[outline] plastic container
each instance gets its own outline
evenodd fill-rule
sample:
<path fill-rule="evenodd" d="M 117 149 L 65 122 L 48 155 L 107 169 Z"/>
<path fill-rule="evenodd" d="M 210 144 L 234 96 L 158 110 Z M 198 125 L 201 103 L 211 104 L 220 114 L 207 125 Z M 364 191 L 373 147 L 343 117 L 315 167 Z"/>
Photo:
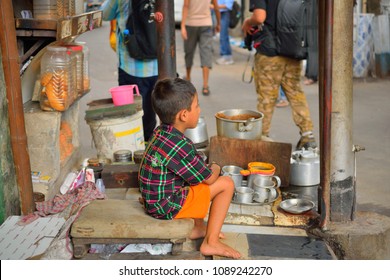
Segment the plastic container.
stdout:
<path fill-rule="evenodd" d="M 95 185 L 98 190 L 102 193 L 105 193 L 105 186 L 103 180 L 100 178 L 96 180 L 96 185 Z"/>
<path fill-rule="evenodd" d="M 76 45 L 78 45 L 82 46 L 83 58 L 83 85 L 84 93 L 86 93 L 90 91 L 90 82 L 89 63 L 89 49 L 86 43 L 87 42 L 75 42 Z"/>
<path fill-rule="evenodd" d="M 121 150 L 128 150 L 132 151 L 145 149 L 142 120 L 143 111 L 142 110 L 132 115 L 123 117 L 98 119 L 100 120 L 86 118 L 86 122 L 90 127 L 93 139 L 97 152 L 97 156 L 112 159 L 114 152 Z"/>
<path fill-rule="evenodd" d="M 139 92 L 138 87 L 137 85 L 123 85 L 121 86 L 114 87 L 109 90 L 112 96 L 112 99 L 115 106 L 120 106 L 134 103 L 134 88 L 136 92 L 136 95 L 140 96 Z"/>
<path fill-rule="evenodd" d="M 69 51 L 71 51 L 71 55 L 75 57 L 75 62 L 76 74 L 76 78 L 75 76 L 76 82 L 77 98 L 84 94 L 84 60 L 83 47 L 80 45 L 68 45 L 66 46 Z"/>
<path fill-rule="evenodd" d="M 55 110 L 58 111 L 65 111 L 74 102 L 75 88 L 74 80 L 75 74 L 75 69 L 72 64 L 72 59 L 65 47 L 53 46 L 48 46 L 41 60 L 41 76 L 40 80 L 42 88 L 40 99 L 40 105 L 42 110 L 51 111 Z"/>

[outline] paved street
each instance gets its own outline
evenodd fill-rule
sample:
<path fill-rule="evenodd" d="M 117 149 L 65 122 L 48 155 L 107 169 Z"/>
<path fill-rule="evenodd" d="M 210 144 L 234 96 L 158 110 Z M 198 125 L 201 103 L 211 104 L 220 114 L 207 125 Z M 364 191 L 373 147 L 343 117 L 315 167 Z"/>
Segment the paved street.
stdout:
<path fill-rule="evenodd" d="M 390 112 L 389 108 L 390 100 L 390 79 L 382 80 L 369 79 L 365 81 L 354 81 L 353 112 L 353 143 L 363 146 L 367 149 L 357 155 L 357 211 L 370 211 L 390 216 Z M 235 65 L 222 66 L 214 64 L 210 77 L 211 96 L 199 96 L 202 113 L 206 120 L 209 137 L 216 135 L 216 123 L 214 114 L 221 110 L 237 108 L 256 110 L 256 96 L 253 82 L 249 84 L 242 81 L 242 76 L 249 53 L 245 50 L 236 50 L 233 56 L 235 61 Z M 80 101 L 80 124 L 82 152 L 84 157 L 93 157 L 97 155 L 92 147 L 92 142 L 90 130 L 84 119 L 84 112 L 87 103 L 92 100 L 110 97 L 109 88 L 117 85 L 117 67 L 116 56 L 109 46 L 109 24 L 104 22 L 103 27 L 80 36 L 77 40 L 87 42 L 90 49 L 90 69 L 92 88 L 91 92 Z M 294 147 L 299 138 L 299 132 L 292 120 L 291 111 L 288 106 L 287 108 L 277 108 L 272 121 L 271 137 L 278 142 L 292 143 Z M 319 129 L 318 84 L 304 87 L 315 126 L 315 135 L 319 144 Z M 180 32 L 176 31 L 177 70 L 180 75 L 185 74 L 183 47 Z M 198 55 L 196 55 L 193 71 L 192 81 L 200 93 L 202 85 L 200 64 Z M 214 45 L 214 62 L 218 55 L 218 41 Z M 247 71 L 247 79 L 250 74 L 250 65 Z"/>

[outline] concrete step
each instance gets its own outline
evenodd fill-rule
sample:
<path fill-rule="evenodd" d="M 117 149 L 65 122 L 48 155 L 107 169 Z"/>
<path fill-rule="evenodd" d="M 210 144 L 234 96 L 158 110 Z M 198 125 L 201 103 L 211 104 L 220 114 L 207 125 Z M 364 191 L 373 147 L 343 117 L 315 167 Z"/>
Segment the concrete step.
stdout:
<path fill-rule="evenodd" d="M 305 229 L 291 228 L 260 226 L 250 226 L 228 225 L 224 225 L 222 229 L 226 237 L 223 242 L 239 251 L 242 255 L 242 259 L 254 260 L 328 260 L 337 259 L 330 247 L 321 239 L 307 236 Z M 220 257 L 214 256 L 213 259 L 225 259 Z"/>

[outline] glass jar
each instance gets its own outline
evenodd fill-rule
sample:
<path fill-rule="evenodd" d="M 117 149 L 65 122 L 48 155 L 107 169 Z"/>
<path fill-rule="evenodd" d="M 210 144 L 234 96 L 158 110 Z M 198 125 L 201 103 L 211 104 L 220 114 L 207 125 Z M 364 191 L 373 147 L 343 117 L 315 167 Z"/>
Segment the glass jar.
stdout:
<path fill-rule="evenodd" d="M 84 61 L 83 62 L 83 83 L 84 93 L 86 93 L 90 91 L 90 82 L 89 63 L 89 49 L 86 43 L 87 42 L 75 42 L 76 45 L 80 45 L 82 46 L 83 56 Z"/>
<path fill-rule="evenodd" d="M 71 52 L 70 55 L 75 57 L 75 61 L 76 75 L 75 80 L 76 78 L 76 84 L 77 96 L 74 98 L 80 97 L 84 92 L 83 70 L 84 66 L 83 68 L 84 58 L 83 49 L 81 45 L 67 45 L 68 50 Z"/>
<path fill-rule="evenodd" d="M 74 85 L 74 68 L 72 68 L 72 63 L 71 58 L 67 52 L 67 48 L 58 46 L 48 46 L 41 60 L 41 77 L 40 79 L 42 90 L 40 97 L 40 105 L 42 110 L 53 111 L 53 110 L 60 111 L 65 111 L 73 103 L 74 99 L 75 86 Z"/>

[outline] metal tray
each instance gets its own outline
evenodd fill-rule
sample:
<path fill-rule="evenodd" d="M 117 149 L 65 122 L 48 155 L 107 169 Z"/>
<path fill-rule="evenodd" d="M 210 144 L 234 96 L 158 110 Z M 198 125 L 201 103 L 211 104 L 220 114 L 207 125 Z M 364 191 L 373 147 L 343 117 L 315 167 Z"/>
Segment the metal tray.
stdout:
<path fill-rule="evenodd" d="M 237 202 L 233 200 L 232 201 L 233 204 L 245 205 L 252 206 L 259 206 L 264 205 L 271 204 L 276 201 L 279 197 L 279 194 L 278 191 L 276 197 L 272 200 L 268 202 L 264 202 L 262 203 L 258 202 L 254 202 L 254 201 L 251 203 L 243 203 Z"/>
<path fill-rule="evenodd" d="M 285 200 L 280 203 L 280 207 L 285 211 L 294 214 L 300 214 L 308 211 L 314 208 L 315 204 L 311 201 L 306 199 L 294 198 L 296 199 L 289 199 Z"/>

